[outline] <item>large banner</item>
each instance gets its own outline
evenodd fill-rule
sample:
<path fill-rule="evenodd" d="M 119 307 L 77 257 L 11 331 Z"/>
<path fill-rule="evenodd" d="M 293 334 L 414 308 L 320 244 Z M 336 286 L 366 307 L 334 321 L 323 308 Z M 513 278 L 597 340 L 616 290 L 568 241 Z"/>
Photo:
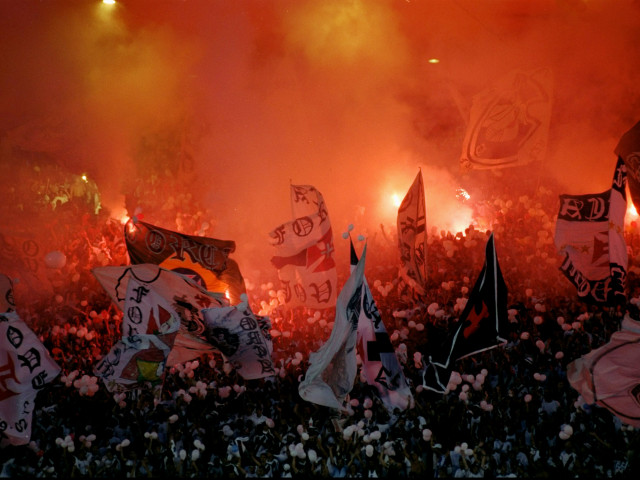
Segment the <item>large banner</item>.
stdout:
<path fill-rule="evenodd" d="M 167 270 L 171 270 L 191 278 L 209 291 L 226 294 L 232 304 L 239 304 L 241 295 L 246 292 L 244 281 L 236 261 L 229 257 L 235 249 L 235 242 L 200 236 L 188 235 L 158 227 L 138 220 L 130 219 L 124 227 L 126 244 L 130 258 L 131 264 L 151 263 L 156 264 Z"/>
<path fill-rule="evenodd" d="M 310 354 L 309 361 L 309 366 L 303 379 L 300 383 L 298 389 L 301 398 L 307 401 L 346 412 L 345 400 L 353 387 L 357 371 L 356 346 L 358 325 L 362 306 L 362 296 L 366 250 L 366 244 L 361 258 L 343 287 L 337 299 L 334 325 L 329 338 L 317 351 Z"/>
<path fill-rule="evenodd" d="M 470 114 L 470 119 L 464 140 L 460 163 L 462 170 L 500 168 L 525 165 L 542 158 L 546 151 L 551 113 L 553 89 L 553 77 L 551 69 L 544 68 L 531 71 L 512 71 L 494 86 L 485 90 L 474 97 Z"/>
<path fill-rule="evenodd" d="M 400 278 L 399 287 L 401 297 L 406 297 L 418 300 L 424 298 L 427 278 L 426 258 L 427 250 L 426 209 L 422 174 L 420 170 L 398 209 L 397 218 L 397 231 L 400 262 L 399 276 Z"/>
<path fill-rule="evenodd" d="M 291 307 L 302 306 L 319 309 L 332 308 L 335 304 L 337 293 L 337 275 L 334 254 L 333 234 L 327 209 L 322 195 L 315 187 L 307 185 L 291 185 L 291 201 L 294 220 L 280 225 L 270 232 L 271 243 L 275 248 L 276 253 L 270 261 L 278 271 L 278 275 L 285 294 L 285 303 Z"/>
<path fill-rule="evenodd" d="M 628 263 L 627 249 L 624 237 L 624 219 L 627 207 L 626 194 L 626 168 L 622 158 L 618 157 L 611 190 L 596 194 L 574 195 L 560 195 L 560 204 L 554 241 L 560 255 L 564 257 L 560 269 L 569 281 L 576 287 L 578 297 L 587 303 L 605 305 L 623 304 L 626 300 L 626 275 Z"/>
<path fill-rule="evenodd" d="M 32 420 L 37 393 L 57 377 L 61 370 L 37 336 L 15 312 L 0 313 L 0 436 L 6 441 L 13 445 L 24 445 L 29 443 L 32 429 Z"/>

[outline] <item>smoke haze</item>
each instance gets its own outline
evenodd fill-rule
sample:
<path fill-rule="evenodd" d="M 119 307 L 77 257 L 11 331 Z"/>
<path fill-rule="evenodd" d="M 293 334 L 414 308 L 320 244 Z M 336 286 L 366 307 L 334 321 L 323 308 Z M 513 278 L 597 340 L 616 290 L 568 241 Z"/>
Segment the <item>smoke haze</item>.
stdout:
<path fill-rule="evenodd" d="M 470 213 L 455 197 L 458 186 L 472 187 L 476 180 L 501 182 L 502 176 L 483 172 L 460 173 L 459 160 L 472 97 L 514 69 L 551 68 L 555 79 L 548 151 L 542 161 L 517 169 L 523 179 L 552 177 L 571 194 L 609 189 L 616 159 L 613 150 L 620 136 L 640 119 L 639 62 L 640 3 L 633 0 L 544 0 L 520 1 L 494 0 L 271 0 L 130 0 L 107 6 L 98 1 L 29 0 L 0 3 L 0 49 L 4 65 L 0 77 L 0 136 L 6 161 L 11 151 L 45 153 L 73 173 L 86 172 L 96 180 L 105 206 L 115 211 L 124 209 L 124 197 L 146 173 L 140 150 L 146 139 L 171 138 L 180 144 L 181 159 L 170 159 L 165 166 L 195 172 L 191 193 L 217 216 L 209 236 L 236 241 L 240 265 L 243 252 L 261 252 L 268 258 L 268 232 L 290 218 L 289 183 L 314 185 L 324 195 L 337 239 L 353 223 L 355 234 L 373 235 L 381 224 L 395 227 L 396 206 L 391 203 L 392 194 L 403 196 L 420 168 L 425 182 L 428 226 L 455 229 L 468 225 Z"/>

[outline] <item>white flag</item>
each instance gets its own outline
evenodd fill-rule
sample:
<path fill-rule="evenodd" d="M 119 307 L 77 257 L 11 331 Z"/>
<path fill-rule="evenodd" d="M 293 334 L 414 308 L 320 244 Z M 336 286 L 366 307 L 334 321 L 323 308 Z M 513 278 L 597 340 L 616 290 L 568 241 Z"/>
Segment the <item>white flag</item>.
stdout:
<path fill-rule="evenodd" d="M 34 332 L 21 320 L 16 312 L 0 313 L 0 436 L 6 441 L 13 445 L 23 445 L 29 443 L 32 429 L 32 419 L 37 393 L 57 377 L 61 370 Z"/>
<path fill-rule="evenodd" d="M 345 411 L 347 410 L 344 404 L 347 396 L 352 390 L 357 372 L 356 347 L 358 323 L 362 306 L 362 295 L 366 249 L 365 245 L 361 258 L 340 292 L 337 301 L 334 325 L 329 338 L 318 351 L 311 353 L 309 360 L 309 366 L 304 378 L 299 385 L 299 393 L 302 398 L 310 402 Z"/>
<path fill-rule="evenodd" d="M 240 304 L 233 306 L 207 309 L 203 309 L 204 318 L 207 329 L 205 334 L 211 344 L 215 346 L 232 365 L 244 379 L 256 379 L 275 375 L 275 371 L 272 361 L 273 346 L 269 331 L 271 326 L 268 317 L 254 315 L 249 306 L 245 294 Z"/>

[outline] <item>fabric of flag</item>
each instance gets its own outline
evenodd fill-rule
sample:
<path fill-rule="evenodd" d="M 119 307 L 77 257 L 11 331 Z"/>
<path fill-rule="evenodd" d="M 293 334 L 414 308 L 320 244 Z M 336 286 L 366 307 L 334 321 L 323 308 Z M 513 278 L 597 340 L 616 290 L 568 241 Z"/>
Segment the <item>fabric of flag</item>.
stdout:
<path fill-rule="evenodd" d="M 302 306 L 319 309 L 332 308 L 335 304 L 337 293 L 337 274 L 334 256 L 333 234 L 327 209 L 322 195 L 315 187 L 308 185 L 290 185 L 293 220 L 281 225 L 269 232 L 271 243 L 275 248 L 276 254 L 271 258 L 271 262 L 278 271 L 278 276 L 285 294 L 285 303 L 290 307 Z"/>
<path fill-rule="evenodd" d="M 123 337 L 113 345 L 109 353 L 104 356 L 94 368 L 94 374 L 102 379 L 108 391 L 120 393 L 138 388 L 151 388 L 159 396 L 169 355 L 175 340 L 177 332 L 165 334 L 135 334 Z"/>
<path fill-rule="evenodd" d="M 24 445 L 29 443 L 32 429 L 32 420 L 37 393 L 58 376 L 61 371 L 60 367 L 51 357 L 45 346 L 41 342 L 37 336 L 19 316 L 16 312 L 7 312 L 0 314 L 0 436 L 11 445 Z"/>
<path fill-rule="evenodd" d="M 627 249 L 624 237 L 624 219 L 627 207 L 626 196 L 626 168 L 622 157 L 618 158 L 611 188 L 603 193 L 579 195 L 560 195 L 560 204 L 554 241 L 559 254 L 564 257 L 560 269 L 569 281 L 576 287 L 578 298 L 590 304 L 611 305 L 626 303 L 626 279 L 628 263 Z"/>
<path fill-rule="evenodd" d="M 210 353 L 215 350 L 206 340 L 204 335 L 205 327 L 201 309 L 206 308 L 229 306 L 229 301 L 220 293 L 210 292 L 190 278 L 152 264 L 139 264 L 127 266 L 106 266 L 93 268 L 92 272 L 109 296 L 123 313 L 122 328 L 123 337 L 134 335 L 155 334 L 178 332 L 168 362 L 169 366 L 196 358 L 205 353 Z"/>
<path fill-rule="evenodd" d="M 370 289 L 365 278 L 363 278 L 362 301 L 357 331 L 357 342 L 358 352 L 362 360 L 362 371 L 365 381 L 376 388 L 383 403 L 390 412 L 397 408 L 403 411 L 414 404 L 413 396 L 382 319 Z M 351 256 L 351 271 L 354 271 L 358 263 L 358 257 L 352 242 L 350 238 Z"/>
<path fill-rule="evenodd" d="M 207 290 L 227 294 L 232 305 L 240 302 L 240 296 L 247 291 L 237 262 L 229 257 L 235 250 L 235 242 L 194 235 L 188 235 L 166 229 L 135 219 L 130 219 L 124 227 L 126 244 L 131 264 L 151 263 L 191 278 Z"/>
<path fill-rule="evenodd" d="M 262 378 L 275 375 L 275 371 L 272 359 L 273 347 L 270 332 L 271 325 L 268 317 L 254 315 L 244 296 L 245 301 L 235 306 L 203 309 L 204 320 L 207 327 L 205 334 L 209 342 L 217 348 L 223 356 L 245 380 Z"/>
<path fill-rule="evenodd" d="M 13 283 L 10 277 L 4 274 L 0 274 L 0 313 L 5 313 L 15 311 L 15 303 L 13 293 Z"/>
<path fill-rule="evenodd" d="M 418 300 L 424 297 L 427 277 L 426 263 L 427 243 L 426 220 L 426 211 L 423 180 L 421 171 L 419 171 L 398 209 L 397 218 L 397 227 L 398 245 L 400 258 L 399 283 L 399 293 L 402 297 L 406 297 Z"/>
<path fill-rule="evenodd" d="M 596 404 L 607 409 L 620 419 L 624 423 L 640 429 L 640 372 L 638 368 L 640 361 L 640 322 L 626 314 L 622 322 L 621 329 L 612 334 L 609 342 L 570 363 L 567 367 L 567 378 L 572 387 L 581 395 L 587 404 Z"/>
<path fill-rule="evenodd" d="M 501 168 L 528 164 L 542 158 L 546 151 L 551 113 L 553 90 L 553 73 L 548 67 L 530 71 L 512 71 L 493 86 L 476 95 L 473 99 L 470 114 L 470 119 L 465 135 L 460 162 L 461 170 Z"/>
<path fill-rule="evenodd" d="M 344 285 L 337 299 L 334 324 L 329 338 L 317 351 L 310 354 L 309 361 L 309 366 L 303 379 L 300 383 L 298 390 L 301 397 L 307 401 L 346 412 L 345 400 L 352 390 L 357 372 L 356 346 L 358 325 L 362 306 L 362 296 L 366 250 L 366 244 L 360 259 Z"/>
<path fill-rule="evenodd" d="M 626 166 L 628 184 L 630 196 L 635 207 L 636 211 L 640 211 L 640 120 L 629 130 L 622 135 L 614 151 L 618 157 L 622 158 Z"/>
<path fill-rule="evenodd" d="M 447 343 L 447 349 L 426 353 L 425 372 L 431 378 L 423 376 L 423 380 L 431 389 L 436 390 L 441 387 L 442 383 L 434 385 L 427 382 L 437 378 L 448 383 L 453 364 L 457 360 L 506 344 L 506 332 L 508 328 L 507 296 L 508 292 L 499 264 L 495 247 L 494 235 L 492 232 L 485 247 L 485 262 L 472 291 Z"/>

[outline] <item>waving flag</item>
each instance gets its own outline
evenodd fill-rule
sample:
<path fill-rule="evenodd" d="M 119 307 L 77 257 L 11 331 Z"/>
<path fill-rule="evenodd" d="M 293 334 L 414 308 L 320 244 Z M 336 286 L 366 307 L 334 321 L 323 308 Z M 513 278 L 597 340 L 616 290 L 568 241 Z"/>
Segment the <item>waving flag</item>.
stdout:
<path fill-rule="evenodd" d="M 630 195 L 633 203 L 637 211 L 640 211 L 640 120 L 629 130 L 622 136 L 614 151 L 625 163 L 628 176 L 627 177 Z"/>
<path fill-rule="evenodd" d="M 622 321 L 621 330 L 613 333 L 609 342 L 570 363 L 567 368 L 567 378 L 572 387 L 581 395 L 587 404 L 596 404 L 607 409 L 619 418 L 624 423 L 640 429 L 640 373 L 638 369 L 640 362 L 640 323 L 626 314 Z"/>
<path fill-rule="evenodd" d="M 334 257 L 333 235 L 328 213 L 323 197 L 315 187 L 308 185 L 291 185 L 291 201 L 294 220 L 280 225 L 269 233 L 271 241 L 277 253 L 271 258 L 271 262 L 278 271 L 278 275 L 285 292 L 285 300 L 288 307 L 303 306 L 319 309 L 329 308 L 336 304 L 337 275 Z"/>
<path fill-rule="evenodd" d="M 125 240 L 131 263 L 136 264 L 147 263 L 156 264 L 167 270 L 171 270 L 191 278 L 207 290 L 227 294 L 231 304 L 239 303 L 241 294 L 246 293 L 244 281 L 236 261 L 229 256 L 235 249 L 235 242 L 200 236 L 188 235 L 165 229 L 137 220 L 130 219 L 124 227 L 125 235 Z"/>
<path fill-rule="evenodd" d="M 555 244 L 559 254 L 565 256 L 560 269 L 570 282 L 576 287 L 578 297 L 587 303 L 612 305 L 626 302 L 626 275 L 628 263 L 627 249 L 624 237 L 624 219 L 627 207 L 626 196 L 626 168 L 622 158 L 618 157 L 611 189 L 599 194 L 571 195 L 560 195 L 560 207 L 556 225 Z"/>
<path fill-rule="evenodd" d="M 527 164 L 541 158 L 546 150 L 551 113 L 553 82 L 552 71 L 546 67 L 532 71 L 513 71 L 491 88 L 480 93 L 473 98 L 469 123 L 464 140 L 460 163 L 462 170 L 500 168 Z"/>
<path fill-rule="evenodd" d="M 32 420 L 37 393 L 57 377 L 61 370 L 37 336 L 15 312 L 0 313 L 0 436 L 11 445 L 24 445 L 29 443 L 32 429 Z"/>
<path fill-rule="evenodd" d="M 217 348 L 245 380 L 261 378 L 276 375 L 271 356 L 273 351 L 271 336 L 269 332 L 271 325 L 268 317 L 254 315 L 244 296 L 245 300 L 236 306 L 203 309 L 204 320 L 207 327 L 205 334 L 209 342 Z"/>
<path fill-rule="evenodd" d="M 152 264 L 139 264 L 128 266 L 107 266 L 94 268 L 92 272 L 114 302 L 124 314 L 122 325 L 123 337 L 136 335 L 177 333 L 168 362 L 169 366 L 196 358 L 215 349 L 208 343 L 204 334 L 206 328 L 201 311 L 204 308 L 228 306 L 230 302 L 221 294 L 208 291 L 190 278 Z"/>
<path fill-rule="evenodd" d="M 329 338 L 319 350 L 310 354 L 308 369 L 298 388 L 300 396 L 306 401 L 340 410 L 346 413 L 345 400 L 353 387 L 357 371 L 356 348 L 357 332 L 362 306 L 362 297 L 366 251 L 366 244 L 361 257 L 337 298 L 335 321 Z"/>
<path fill-rule="evenodd" d="M 378 309 L 365 278 L 363 278 L 362 301 L 357 331 L 357 342 L 358 352 L 362 360 L 362 372 L 367 383 L 377 389 L 380 397 L 387 409 L 392 412 L 395 407 L 404 410 L 413 405 L 413 397 Z M 358 258 L 350 238 L 351 258 L 351 273 L 357 268 Z"/>
<path fill-rule="evenodd" d="M 104 356 L 94 368 L 94 374 L 102 379 L 108 391 L 118 393 L 138 388 L 150 387 L 159 396 L 167 360 L 175 340 L 176 332 L 167 334 L 135 334 L 127 336 L 116 342 L 108 354 Z"/>
<path fill-rule="evenodd" d="M 492 232 L 485 247 L 485 262 L 463 311 L 444 350 L 439 349 L 423 355 L 427 359 L 423 376 L 424 387 L 439 391 L 448 380 L 453 367 L 453 362 L 462 358 L 493 348 L 506 344 L 507 340 L 505 337 L 508 326 L 507 297 L 508 291 L 501 272 L 495 248 L 494 235 Z M 436 384 L 431 383 L 436 380 Z"/>
<path fill-rule="evenodd" d="M 399 288 L 401 296 L 418 300 L 424 297 L 427 277 L 426 270 L 427 237 L 426 228 L 426 209 L 422 174 L 420 170 L 415 178 L 413 183 L 404 198 L 398 210 L 397 219 L 398 244 L 400 255 L 400 266 L 399 275 L 400 279 Z"/>

